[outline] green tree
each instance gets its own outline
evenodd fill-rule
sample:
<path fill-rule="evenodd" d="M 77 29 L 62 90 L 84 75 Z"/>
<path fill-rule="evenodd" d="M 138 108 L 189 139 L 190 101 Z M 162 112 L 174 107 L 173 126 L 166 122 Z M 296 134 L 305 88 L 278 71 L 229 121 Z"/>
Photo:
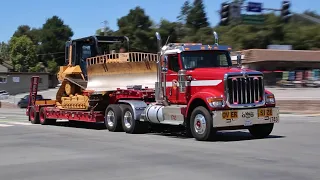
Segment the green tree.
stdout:
<path fill-rule="evenodd" d="M 33 67 L 37 64 L 36 51 L 35 45 L 33 43 L 30 38 L 25 35 L 23 35 L 19 37 L 12 37 L 10 41 L 10 54 L 12 62 L 12 64 L 15 70 L 21 72 L 27 72 Z"/>
<path fill-rule="evenodd" d="M 41 29 L 33 28 L 29 27 L 31 26 L 25 25 L 20 25 L 14 33 L 13 36 L 18 37 L 25 35 L 29 37 L 35 45 L 38 45 L 40 43 Z"/>
<path fill-rule="evenodd" d="M 152 28 L 153 23 L 152 22 L 149 17 L 145 13 L 144 9 L 142 9 L 142 8 L 138 6 L 133 9 L 131 9 L 127 15 L 122 17 L 118 19 L 118 23 L 119 30 L 114 34 L 119 35 L 124 35 L 128 37 L 129 37 L 131 43 L 130 44 L 131 48 L 130 46 L 131 51 L 151 51 L 155 50 L 154 41 L 153 43 L 154 37 L 154 31 Z"/>
<path fill-rule="evenodd" d="M 0 43 L 0 63 L 2 63 L 1 61 L 8 61 L 10 60 L 10 56 L 9 45 L 7 43 L 3 42 Z"/>
<path fill-rule="evenodd" d="M 178 42 L 177 25 L 179 23 L 175 22 L 171 22 L 167 20 L 163 19 L 162 19 L 159 27 L 158 30 L 161 35 L 162 39 L 162 44 L 165 44 L 168 38 L 168 43 L 173 42 Z"/>
<path fill-rule="evenodd" d="M 65 62 L 64 57 L 65 43 L 73 36 L 73 32 L 71 28 L 67 25 L 66 25 L 62 19 L 57 16 L 54 16 L 50 18 L 46 20 L 46 21 L 43 25 L 41 31 L 41 48 L 40 52 L 43 54 L 48 54 L 40 57 L 46 66 L 48 65 L 48 60 L 52 60 L 54 58 L 56 61 L 58 65 L 64 65 Z"/>
<path fill-rule="evenodd" d="M 187 1 L 189 0 L 185 1 L 180 10 L 180 13 L 178 17 L 177 16 L 178 21 L 182 23 L 186 23 L 187 17 L 190 12 L 191 8 L 192 8 L 189 1 Z"/>
<path fill-rule="evenodd" d="M 186 23 L 186 25 L 190 28 L 195 32 L 202 28 L 210 27 L 209 26 L 208 20 L 206 16 L 205 7 L 203 3 L 203 0 L 194 0 L 193 5 L 187 16 Z"/>

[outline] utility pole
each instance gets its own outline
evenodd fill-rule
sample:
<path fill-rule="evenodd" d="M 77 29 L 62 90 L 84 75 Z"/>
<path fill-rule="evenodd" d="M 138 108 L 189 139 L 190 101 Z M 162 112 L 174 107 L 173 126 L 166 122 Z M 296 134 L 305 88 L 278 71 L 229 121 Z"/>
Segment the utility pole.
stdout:
<path fill-rule="evenodd" d="M 102 28 L 101 27 L 101 32 L 104 32 L 104 36 L 108 35 L 107 34 L 107 31 L 108 21 L 106 20 L 102 22 L 100 22 L 104 24 Z"/>

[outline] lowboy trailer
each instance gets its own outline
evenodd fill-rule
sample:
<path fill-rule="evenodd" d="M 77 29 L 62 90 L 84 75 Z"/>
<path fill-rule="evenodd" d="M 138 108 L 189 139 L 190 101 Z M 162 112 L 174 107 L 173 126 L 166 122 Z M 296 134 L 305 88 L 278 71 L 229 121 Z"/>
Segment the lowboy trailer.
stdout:
<path fill-rule="evenodd" d="M 79 121 L 99 123 L 104 123 L 108 131 L 123 131 L 131 133 L 147 132 L 150 125 L 162 124 L 183 126 L 189 136 L 202 141 L 211 139 L 218 130 L 248 129 L 253 136 L 260 138 L 267 137 L 272 131 L 275 123 L 279 123 L 279 110 L 276 106 L 275 97 L 272 93 L 264 88 L 263 73 L 241 67 L 241 56 L 238 54 L 238 67 L 233 67 L 230 55 L 231 47 L 219 45 L 217 35 L 214 31 L 215 45 L 204 45 L 197 43 L 170 43 L 162 46 L 160 34 L 156 33 L 158 48 L 158 54 L 134 52 L 107 54 L 98 53 L 98 42 L 111 42 L 104 39 L 107 37 L 90 37 L 66 43 L 66 61 L 69 61 L 69 65 L 60 68 L 58 76 L 62 81 L 62 85 L 58 91 L 56 100 L 35 100 L 39 77 L 32 77 L 30 91 L 30 99 L 26 114 L 32 123 L 50 124 L 55 123 L 57 119 L 66 119 L 70 121 Z M 128 39 L 120 37 L 110 39 Z M 76 59 L 82 56 L 84 60 Z"/>

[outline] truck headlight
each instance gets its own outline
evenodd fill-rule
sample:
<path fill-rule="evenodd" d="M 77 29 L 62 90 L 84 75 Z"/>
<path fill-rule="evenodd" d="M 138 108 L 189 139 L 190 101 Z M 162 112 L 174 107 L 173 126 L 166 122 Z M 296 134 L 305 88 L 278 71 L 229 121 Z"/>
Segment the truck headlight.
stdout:
<path fill-rule="evenodd" d="M 275 104 L 275 98 L 273 94 L 266 94 L 265 96 L 265 100 L 266 104 Z"/>
<path fill-rule="evenodd" d="M 208 104 L 213 108 L 220 108 L 224 107 L 225 104 L 223 98 L 212 97 L 208 97 L 207 100 Z"/>

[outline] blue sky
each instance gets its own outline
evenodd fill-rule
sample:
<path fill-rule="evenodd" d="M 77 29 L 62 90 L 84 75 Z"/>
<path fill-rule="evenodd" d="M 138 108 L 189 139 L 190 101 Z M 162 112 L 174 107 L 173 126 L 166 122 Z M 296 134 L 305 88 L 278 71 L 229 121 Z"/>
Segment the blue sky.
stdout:
<path fill-rule="evenodd" d="M 95 33 L 95 30 L 102 27 L 102 21 L 107 20 L 111 29 L 117 30 L 117 19 L 127 14 L 132 7 L 139 6 L 145 9 L 146 14 L 150 16 L 152 20 L 158 23 L 162 17 L 173 22 L 179 13 L 180 8 L 184 1 L 185 0 L 161 0 L 157 1 L 153 0 L 98 0 L 92 0 L 88 1 L 80 0 L 25 0 L 13 0 L 5 1 L 3 0 L 0 4 L 0 20 L 1 24 L 0 29 L 0 41 L 8 41 L 19 25 L 25 24 L 34 27 L 41 27 L 46 19 L 56 15 L 63 19 L 65 23 L 73 29 L 75 38 L 91 35 Z M 291 0 L 292 5 L 291 7 L 293 12 L 302 12 L 307 9 L 311 10 L 315 10 L 319 12 L 320 4 L 320 0 Z M 204 0 L 205 5 L 208 18 L 211 25 L 215 25 L 219 20 L 218 12 L 221 3 L 225 0 Z M 252 0 L 255 2 L 262 2 L 264 7 L 273 8 L 280 8 L 281 4 L 281 0 Z"/>

